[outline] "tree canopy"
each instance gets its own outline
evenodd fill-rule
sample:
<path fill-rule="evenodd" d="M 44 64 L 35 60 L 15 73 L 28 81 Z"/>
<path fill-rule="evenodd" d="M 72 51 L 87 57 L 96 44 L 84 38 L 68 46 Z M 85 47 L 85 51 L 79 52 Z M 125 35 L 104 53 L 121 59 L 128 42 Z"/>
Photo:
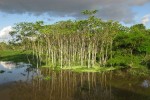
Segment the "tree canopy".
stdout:
<path fill-rule="evenodd" d="M 91 68 L 96 66 L 103 67 L 117 66 L 124 67 L 146 66 L 150 67 L 150 58 L 149 60 L 150 52 L 150 29 L 146 29 L 143 24 L 137 24 L 130 27 L 126 27 L 115 21 L 110 20 L 104 21 L 100 19 L 95 17 L 94 14 L 96 14 L 97 10 L 90 11 L 86 10 L 81 13 L 88 16 L 88 18 L 83 20 L 79 20 L 73 21 L 72 20 L 62 21 L 49 25 L 44 25 L 43 21 L 39 21 L 34 23 L 28 22 L 24 22 L 16 24 L 14 28 L 14 31 L 10 33 L 14 37 L 15 41 L 20 41 L 24 49 L 28 49 L 32 50 L 34 56 L 36 55 L 38 66 L 42 63 L 53 66 L 53 67 L 60 66 L 61 68 L 67 66 L 78 66 Z"/>

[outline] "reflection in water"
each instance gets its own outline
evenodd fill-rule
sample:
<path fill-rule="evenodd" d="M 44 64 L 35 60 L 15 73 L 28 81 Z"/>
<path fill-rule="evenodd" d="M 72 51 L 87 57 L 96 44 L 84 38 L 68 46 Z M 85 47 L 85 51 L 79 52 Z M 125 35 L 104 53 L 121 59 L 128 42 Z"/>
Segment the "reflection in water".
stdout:
<path fill-rule="evenodd" d="M 0 73 L 0 84 L 8 83 L 17 81 L 21 81 L 19 80 L 24 81 L 31 80 L 34 75 L 35 77 L 36 72 L 35 69 L 31 70 L 27 70 L 30 69 L 30 65 L 29 64 L 21 63 L 6 62 L 0 62 L 0 70 L 1 72 L 4 71 L 2 72 L 4 73 Z"/>
<path fill-rule="evenodd" d="M 82 74 L 77 73 L 62 71 L 58 73 L 59 72 L 50 71 L 52 72 L 46 71 L 44 71 L 46 72 L 41 74 L 52 76 L 51 77 L 49 80 L 47 80 L 39 78 L 33 80 L 32 83 L 29 84 L 25 83 L 19 83 L 16 85 L 15 92 L 12 93 L 12 98 L 13 96 L 14 100 L 101 100 L 99 99 L 105 100 L 109 100 L 111 97 L 111 85 L 106 85 L 106 82 L 110 80 L 106 80 L 106 75 L 102 73 L 100 77 L 95 74 L 97 73 L 80 73 Z M 18 95 L 19 94 L 21 95 Z"/>
<path fill-rule="evenodd" d="M 43 69 L 40 73 L 44 76 L 33 78 L 33 79 L 30 83 L 18 82 L 14 87 L 10 93 L 10 97 L 14 100 L 150 100 L 150 89 L 145 90 L 141 87 L 138 85 L 140 84 L 136 85 L 134 83 L 130 83 L 129 79 L 128 82 L 125 78 L 112 76 L 112 72 L 104 73 L 77 73 L 69 71 L 60 71 L 60 72 L 48 70 L 49 69 Z M 51 77 L 49 78 L 44 78 L 46 77 Z M 126 80 L 126 82 L 121 81 Z M 125 84 L 127 83 L 125 82 L 129 83 L 131 84 Z"/>
<path fill-rule="evenodd" d="M 150 81 L 148 80 L 144 80 L 142 84 L 142 87 L 148 88 L 150 85 Z"/>
<path fill-rule="evenodd" d="M 0 71 L 4 70 L 5 72 L 4 73 L 0 73 L 0 100 L 150 100 L 150 77 L 144 78 L 140 78 L 136 76 L 130 76 L 129 74 L 120 72 L 119 73 L 115 72 L 111 72 L 91 73 L 77 73 L 70 71 L 55 71 L 48 69 L 44 68 L 40 69 L 34 69 L 30 67 L 32 65 L 22 63 L 2 62 L 0 64 Z M 8 84 L 3 84 L 6 83 Z"/>
<path fill-rule="evenodd" d="M 9 69 L 10 70 L 16 67 L 16 63 L 10 62 L 0 62 L 0 69 L 1 69 L 5 70 L 3 69 L 8 70 Z"/>

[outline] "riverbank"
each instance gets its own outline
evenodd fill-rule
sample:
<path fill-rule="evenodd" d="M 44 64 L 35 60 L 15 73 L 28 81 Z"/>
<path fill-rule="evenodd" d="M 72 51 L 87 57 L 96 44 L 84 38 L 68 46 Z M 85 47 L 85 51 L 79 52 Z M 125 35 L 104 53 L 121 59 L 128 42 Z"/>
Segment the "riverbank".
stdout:
<path fill-rule="evenodd" d="M 16 50 L 2 50 L 4 51 L 0 51 L 0 61 L 9 61 L 18 62 L 22 62 L 29 63 L 29 58 L 31 58 L 32 57 L 31 52 L 31 51 Z"/>
<path fill-rule="evenodd" d="M 127 71 L 132 73 L 136 75 L 144 75 L 148 73 L 149 73 L 149 71 L 147 67 L 145 66 L 128 67 L 117 66 L 113 67 L 101 67 L 97 66 L 89 68 L 86 67 L 88 66 L 65 66 L 61 69 L 64 70 L 70 70 L 76 72 L 99 72 L 114 71 L 120 70 L 126 72 L 127 72 Z M 31 51 L 26 51 L 14 50 L 16 51 L 12 50 L 7 50 L 3 51 L 0 51 L 0 61 L 9 61 L 18 62 L 33 63 L 33 62 L 35 63 L 32 58 L 33 58 L 32 55 Z M 39 67 L 44 68 L 52 68 L 54 70 L 61 70 L 60 66 L 54 67 L 49 66 L 51 65 L 44 65 Z M 34 63 L 33 66 L 36 66 Z M 139 71 L 134 71 L 137 70 Z"/>

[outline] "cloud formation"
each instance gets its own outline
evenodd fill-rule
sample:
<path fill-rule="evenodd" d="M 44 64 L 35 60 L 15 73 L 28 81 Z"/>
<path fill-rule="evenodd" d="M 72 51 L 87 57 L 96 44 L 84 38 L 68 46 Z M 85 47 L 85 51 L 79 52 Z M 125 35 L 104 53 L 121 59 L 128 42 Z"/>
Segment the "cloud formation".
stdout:
<path fill-rule="evenodd" d="M 11 37 L 9 33 L 9 32 L 13 30 L 11 26 L 6 26 L 8 27 L 4 27 L 1 31 L 0 29 L 0 43 L 2 41 L 6 41 L 11 39 Z"/>
<path fill-rule="evenodd" d="M 133 22 L 133 21 L 135 14 L 132 10 L 132 7 L 135 6 L 140 6 L 149 2 L 150 2 L 150 0 L 0 0 L 0 11 L 10 13 L 19 13 L 17 14 L 28 13 L 38 15 L 40 14 L 47 13 L 51 15 L 55 15 L 64 16 L 64 15 L 80 17 L 80 13 L 82 10 L 91 9 L 95 9 L 99 10 L 98 16 L 104 19 L 111 19 L 128 23 Z"/>
<path fill-rule="evenodd" d="M 145 26 L 149 21 L 150 23 L 150 14 L 146 15 L 142 18 L 142 22 Z"/>

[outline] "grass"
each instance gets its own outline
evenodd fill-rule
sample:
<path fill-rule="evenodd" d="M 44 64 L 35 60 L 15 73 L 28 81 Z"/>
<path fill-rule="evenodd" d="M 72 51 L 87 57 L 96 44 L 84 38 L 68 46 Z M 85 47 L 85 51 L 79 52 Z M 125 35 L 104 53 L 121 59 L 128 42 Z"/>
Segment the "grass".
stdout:
<path fill-rule="evenodd" d="M 30 51 L 26 51 L 14 50 L 6 50 L 4 51 L 0 51 L 0 61 L 7 61 L 20 62 L 24 62 L 28 63 L 27 55 L 28 55 L 30 59 L 31 57 L 31 52 Z"/>
<path fill-rule="evenodd" d="M 74 66 L 70 67 L 66 66 L 61 69 L 63 70 L 70 70 L 76 72 L 98 72 L 111 71 L 119 69 L 117 68 L 119 67 L 100 67 L 96 66 L 94 67 L 88 68 L 85 66 Z M 61 70 L 60 66 L 54 67 L 55 68 L 48 66 L 41 66 L 44 68 L 52 68 L 54 70 Z"/>

